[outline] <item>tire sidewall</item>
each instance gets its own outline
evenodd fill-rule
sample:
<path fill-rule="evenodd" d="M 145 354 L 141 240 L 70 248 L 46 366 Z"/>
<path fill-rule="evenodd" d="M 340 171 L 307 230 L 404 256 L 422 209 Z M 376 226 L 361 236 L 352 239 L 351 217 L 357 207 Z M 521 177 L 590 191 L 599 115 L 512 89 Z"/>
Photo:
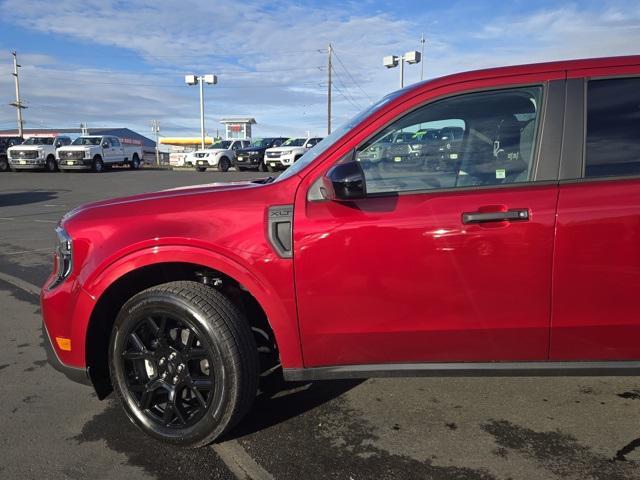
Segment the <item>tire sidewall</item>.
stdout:
<path fill-rule="evenodd" d="M 167 442 L 184 445 L 196 444 L 208 437 L 217 436 L 224 431 L 232 414 L 232 404 L 237 388 L 231 380 L 234 373 L 233 362 L 229 362 L 229 355 L 222 346 L 223 342 L 219 334 L 205 318 L 202 312 L 185 300 L 163 292 L 154 292 L 142 298 L 134 298 L 125 305 L 116 319 L 109 346 L 109 360 L 112 385 L 118 396 L 129 419 L 146 433 L 157 439 Z M 147 418 L 137 406 L 136 401 L 127 388 L 122 362 L 113 361 L 126 343 L 126 337 L 140 320 L 152 312 L 155 315 L 164 312 L 187 323 L 194 329 L 205 346 L 212 354 L 213 365 L 209 367 L 214 369 L 214 397 L 205 415 L 195 425 L 182 429 L 164 427 Z"/>
<path fill-rule="evenodd" d="M 102 160 L 99 156 L 96 156 L 95 158 L 94 156 L 92 168 L 95 173 L 100 173 L 104 172 L 105 168 L 105 166 Z"/>
<path fill-rule="evenodd" d="M 57 171 L 58 170 L 57 163 L 54 157 L 50 155 L 47 159 L 46 162 L 45 167 L 47 171 L 52 173 Z"/>
<path fill-rule="evenodd" d="M 227 172 L 229 170 L 230 166 L 230 162 L 228 158 L 227 157 L 223 157 L 219 159 L 218 167 L 219 171 L 223 172 Z"/>

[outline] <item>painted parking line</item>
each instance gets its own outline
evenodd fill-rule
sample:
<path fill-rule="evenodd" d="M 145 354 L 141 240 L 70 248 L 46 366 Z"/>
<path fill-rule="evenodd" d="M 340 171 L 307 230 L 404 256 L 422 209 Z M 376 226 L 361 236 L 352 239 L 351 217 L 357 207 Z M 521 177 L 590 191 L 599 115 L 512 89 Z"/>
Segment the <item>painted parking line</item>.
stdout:
<path fill-rule="evenodd" d="M 273 476 L 256 462 L 236 439 L 214 444 L 211 447 L 234 475 L 239 480 L 274 480 Z M 0 272 L 0 280 L 10 284 L 26 292 L 36 296 L 40 296 L 40 288 L 30 283 L 12 275 Z"/>
<path fill-rule="evenodd" d="M 50 223 L 57 224 L 58 222 L 58 220 L 41 220 L 35 219 L 37 220 L 33 220 L 33 222 L 44 223 Z"/>
<path fill-rule="evenodd" d="M 28 254 L 40 252 L 45 251 L 53 251 L 53 246 L 48 246 L 50 247 L 46 247 L 28 250 L 4 253 L 1 255 L 6 256 L 11 256 Z"/>

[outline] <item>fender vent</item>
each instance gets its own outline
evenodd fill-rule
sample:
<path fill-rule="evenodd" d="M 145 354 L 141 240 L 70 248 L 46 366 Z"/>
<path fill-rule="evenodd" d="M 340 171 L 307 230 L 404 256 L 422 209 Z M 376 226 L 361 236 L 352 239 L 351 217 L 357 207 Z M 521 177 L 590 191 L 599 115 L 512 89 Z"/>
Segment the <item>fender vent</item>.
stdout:
<path fill-rule="evenodd" d="M 270 243 L 278 255 L 282 258 L 292 258 L 292 233 L 293 211 L 293 205 L 282 205 L 269 207 L 268 212 L 268 238 Z"/>

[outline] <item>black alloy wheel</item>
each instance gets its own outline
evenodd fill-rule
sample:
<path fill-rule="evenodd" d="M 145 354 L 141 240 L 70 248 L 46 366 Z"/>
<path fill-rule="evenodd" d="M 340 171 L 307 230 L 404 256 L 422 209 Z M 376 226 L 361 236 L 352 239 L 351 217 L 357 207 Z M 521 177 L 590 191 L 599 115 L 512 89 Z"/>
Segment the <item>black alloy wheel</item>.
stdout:
<path fill-rule="evenodd" d="M 110 343 L 109 353 L 112 384 L 129 418 L 146 433 L 162 441 L 185 446 L 201 446 L 211 442 L 233 427 L 249 408 L 256 394 L 259 371 L 258 352 L 251 329 L 234 305 L 220 292 L 196 282 L 181 281 L 164 284 L 144 291 L 130 299 L 122 309 L 116 320 Z"/>

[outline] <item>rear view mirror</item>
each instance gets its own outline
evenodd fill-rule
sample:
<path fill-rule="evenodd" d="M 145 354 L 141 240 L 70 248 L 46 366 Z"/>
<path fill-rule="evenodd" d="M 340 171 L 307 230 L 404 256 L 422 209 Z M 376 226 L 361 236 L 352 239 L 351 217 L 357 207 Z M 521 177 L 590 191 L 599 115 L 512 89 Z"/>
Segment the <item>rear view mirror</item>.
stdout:
<path fill-rule="evenodd" d="M 323 178 L 323 190 L 326 198 L 330 200 L 339 201 L 350 201 L 366 198 L 366 183 L 364 173 L 360 162 L 354 161 L 350 161 L 346 163 L 340 163 L 331 168 Z"/>

